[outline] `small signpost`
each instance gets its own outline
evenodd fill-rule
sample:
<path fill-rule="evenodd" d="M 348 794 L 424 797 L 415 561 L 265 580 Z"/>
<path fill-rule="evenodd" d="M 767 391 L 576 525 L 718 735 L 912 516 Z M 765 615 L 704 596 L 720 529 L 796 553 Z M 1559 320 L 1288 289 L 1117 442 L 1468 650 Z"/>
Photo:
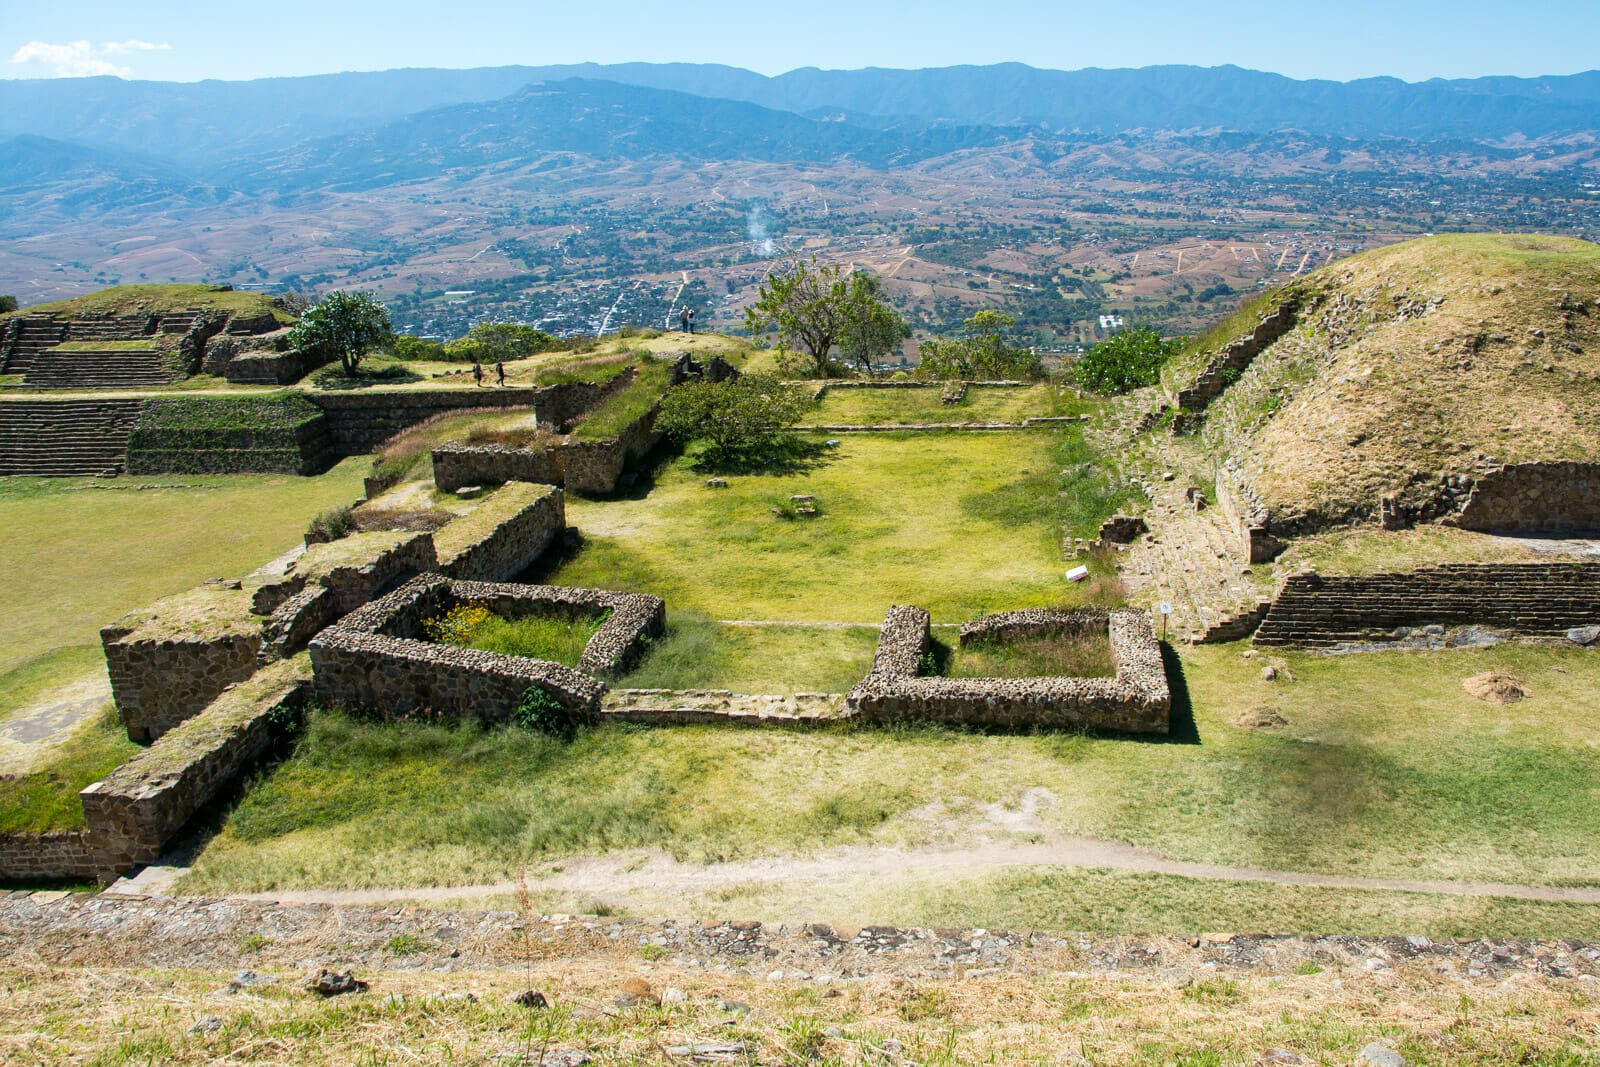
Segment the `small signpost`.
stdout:
<path fill-rule="evenodd" d="M 1170 602 L 1161 602 L 1158 609 L 1161 616 L 1162 625 L 1160 638 L 1164 643 L 1166 634 L 1167 620 L 1168 616 L 1172 613 L 1172 606 Z"/>

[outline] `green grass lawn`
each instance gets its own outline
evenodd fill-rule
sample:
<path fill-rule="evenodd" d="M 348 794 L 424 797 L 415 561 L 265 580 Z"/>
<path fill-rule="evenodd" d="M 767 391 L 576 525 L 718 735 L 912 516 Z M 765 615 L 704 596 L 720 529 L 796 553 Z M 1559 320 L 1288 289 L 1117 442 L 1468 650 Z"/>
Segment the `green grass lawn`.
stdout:
<path fill-rule="evenodd" d="M 0 558 L 6 561 L 7 580 L 0 584 L 0 627 L 7 637 L 0 647 L 0 676 L 52 650 L 98 644 L 98 629 L 126 612 L 214 577 L 239 577 L 294 546 L 315 513 L 359 497 L 366 460 L 356 457 L 313 479 L 290 475 L 125 477 L 117 479 L 0 479 Z"/>
<path fill-rule="evenodd" d="M 877 641 L 877 629 L 864 628 L 837 629 L 799 626 L 742 627 L 722 625 L 692 612 L 669 612 L 665 635 L 652 642 L 643 658 L 615 683 L 618 687 L 679 689 L 704 688 L 750 693 L 846 692 L 868 673 Z"/>
<path fill-rule="evenodd" d="M 991 813 L 1046 790 L 1036 816 L 1046 831 L 1128 842 L 1176 860 L 1366 877 L 1600 885 L 1600 754 L 1591 743 L 1600 719 L 1600 658 L 1586 651 L 1517 647 L 1431 653 L 1275 657 L 1281 679 L 1268 684 L 1236 645 L 1185 650 L 1177 690 L 1192 703 L 1193 721 L 1166 743 L 1066 734 L 988 735 L 932 729 L 837 728 L 806 733 L 712 728 L 597 727 L 567 746 L 521 732 L 357 724 L 332 713 L 316 715 L 300 752 L 249 793 L 201 858 L 187 886 L 196 891 L 304 886 L 448 885 L 500 880 L 527 862 L 627 848 L 657 847 L 691 862 L 749 858 L 844 845 L 917 846 L 979 840 L 998 832 Z M 1261 929 L 1249 902 L 1270 895 L 1278 922 L 1339 928 L 1340 894 L 1263 887 L 1204 910 L 1199 886 L 1155 878 L 1125 880 L 1124 923 L 1162 928 L 1165 915 L 1229 927 Z M 950 922 L 1019 921 L 1033 912 L 1006 910 L 1003 900 L 943 891 L 905 900 Z M 1482 703 L 1461 690 L 1462 679 L 1492 668 L 1520 676 L 1532 696 L 1506 708 Z M 1237 727 L 1235 717 L 1265 703 L 1289 723 L 1272 731 Z M 1479 904 L 1439 897 L 1441 930 Z M 1367 930 L 1377 929 L 1382 904 L 1370 902 L 1351 914 Z M 1028 890 L 1029 907 L 1048 917 L 1049 881 Z M 1001 881 L 994 893 L 1022 894 Z"/>
<path fill-rule="evenodd" d="M 947 406 L 941 402 L 942 386 L 937 384 L 922 388 L 831 388 L 820 403 L 804 416 L 804 422 L 818 424 L 864 424 L 976 422 L 1020 422 L 1023 418 L 1075 414 L 1087 409 L 1074 390 L 1047 383 L 1020 388 L 970 387 L 963 402 Z"/>
<path fill-rule="evenodd" d="M 1066 466 L 1084 448 L 1077 426 L 1065 430 L 992 434 L 853 434 L 803 473 L 731 475 L 727 489 L 710 489 L 688 456 L 666 463 L 648 496 L 612 501 L 567 500 L 567 519 L 583 533 L 586 545 L 575 555 L 538 569 L 534 578 L 556 584 L 599 587 L 664 595 L 671 611 L 693 611 L 718 619 L 879 621 L 890 604 L 925 605 L 942 621 L 961 621 L 983 612 L 1042 605 L 1080 606 L 1087 598 L 1116 599 L 1109 583 L 1066 583 L 1060 543 L 1063 523 L 1094 524 L 1115 505 L 1115 491 L 1104 485 L 1102 472 Z M 772 510 L 798 494 L 814 495 L 822 516 L 797 521 L 775 517 Z"/>
<path fill-rule="evenodd" d="M 1002 640 L 969 640 L 947 650 L 944 674 L 951 677 L 996 678 L 1020 678 L 1063 675 L 1082 677 L 1111 676 L 1117 672 L 1108 633 L 1092 633 L 1039 635 Z"/>
<path fill-rule="evenodd" d="M 589 640 L 598 629 L 603 620 L 597 618 L 572 621 L 553 618 L 530 617 L 506 619 L 491 615 L 448 643 L 474 649 L 556 662 L 571 667 L 576 667 Z"/>

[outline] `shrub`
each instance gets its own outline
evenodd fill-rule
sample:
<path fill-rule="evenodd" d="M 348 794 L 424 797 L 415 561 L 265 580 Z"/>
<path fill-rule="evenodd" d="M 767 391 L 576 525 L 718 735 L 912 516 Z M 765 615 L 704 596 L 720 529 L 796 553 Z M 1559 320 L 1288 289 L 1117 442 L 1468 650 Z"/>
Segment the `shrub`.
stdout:
<path fill-rule="evenodd" d="M 388 350 L 391 355 L 400 360 L 427 360 L 436 361 L 444 359 L 444 347 L 442 343 L 409 335 L 402 334 L 396 336 Z"/>
<path fill-rule="evenodd" d="M 524 730 L 541 733 L 568 742 L 575 737 L 580 723 L 579 717 L 563 705 L 553 696 L 537 686 L 530 686 L 523 694 L 514 715 L 516 724 Z"/>
<path fill-rule="evenodd" d="M 469 601 L 455 605 L 443 615 L 424 619 L 423 628 L 428 639 L 433 642 L 461 646 L 466 645 L 475 631 L 489 620 L 492 614 L 487 606 L 481 603 Z"/>
<path fill-rule="evenodd" d="M 347 372 L 341 364 L 330 365 L 312 375 L 311 382 L 316 388 L 327 391 L 359 389 L 379 384 L 389 384 L 418 381 L 422 380 L 421 376 L 399 362 L 373 367 L 359 367 Z"/>
<path fill-rule="evenodd" d="M 663 401 L 657 428 L 681 441 L 704 440 L 711 445 L 711 455 L 722 460 L 736 460 L 771 448 L 797 421 L 809 403 L 796 389 L 754 374 L 719 382 L 691 381 L 670 389 Z"/>
<path fill-rule="evenodd" d="M 326 543 L 340 539 L 354 532 L 354 521 L 352 515 L 353 505 L 344 505 L 320 513 L 312 521 L 305 535 L 306 544 Z"/>
<path fill-rule="evenodd" d="M 1162 366 L 1179 347 L 1177 342 L 1165 340 L 1154 330 L 1146 327 L 1120 333 L 1095 345 L 1077 363 L 1073 372 L 1075 380 L 1084 388 L 1101 394 L 1112 395 L 1155 384 Z"/>

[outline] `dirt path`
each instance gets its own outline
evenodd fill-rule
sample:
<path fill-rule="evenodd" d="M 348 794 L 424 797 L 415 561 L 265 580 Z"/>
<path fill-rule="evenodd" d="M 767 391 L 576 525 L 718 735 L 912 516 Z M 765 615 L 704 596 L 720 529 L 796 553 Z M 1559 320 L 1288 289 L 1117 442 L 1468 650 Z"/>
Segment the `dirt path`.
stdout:
<path fill-rule="evenodd" d="M 911 874 L 986 874 L 1010 868 L 1047 866 L 1098 869 L 1323 888 L 1413 892 L 1573 903 L 1600 903 L 1600 888 L 1541 886 L 1485 882 L 1353 877 L 1172 860 L 1144 848 L 1090 838 L 1056 836 L 1046 841 L 991 841 L 966 846 L 907 849 L 874 846 L 833 849 L 808 857 L 779 857 L 707 865 L 679 862 L 663 852 L 635 852 L 562 860 L 543 873 L 530 872 L 526 883 L 529 890 L 597 894 L 614 901 L 635 894 L 686 896 L 732 887 L 775 881 L 794 891 L 860 877 L 894 878 Z M 293 890 L 239 895 L 245 899 L 298 903 L 362 905 L 402 901 L 463 901 L 516 894 L 518 883 L 506 881 L 482 885 L 361 890 Z M 1028 799 L 1019 810 L 991 810 L 990 818 L 1008 830 L 1036 837 L 1041 826 Z M 129 893 L 158 892 L 176 873 L 128 886 Z"/>
<path fill-rule="evenodd" d="M 34 703 L 3 716 L 4 721 L 0 723 L 0 774 L 11 776 L 25 775 L 49 757 L 52 750 L 70 738 L 79 726 L 101 709 L 112 699 L 110 685 L 104 671 L 97 671 L 63 687 Z"/>

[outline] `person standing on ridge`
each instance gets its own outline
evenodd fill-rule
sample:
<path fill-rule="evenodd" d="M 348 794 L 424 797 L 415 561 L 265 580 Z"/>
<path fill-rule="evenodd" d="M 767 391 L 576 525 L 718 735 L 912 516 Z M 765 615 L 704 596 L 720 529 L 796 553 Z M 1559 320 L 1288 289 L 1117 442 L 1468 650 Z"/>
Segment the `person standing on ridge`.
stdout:
<path fill-rule="evenodd" d="M 474 379 L 476 385 L 481 387 L 483 383 L 484 372 L 481 363 L 475 360 L 473 363 L 472 371 Z"/>
<path fill-rule="evenodd" d="M 692 308 L 687 311 L 687 330 L 692 335 L 695 331 L 695 312 Z"/>
<path fill-rule="evenodd" d="M 680 332 L 690 332 L 690 312 L 687 307 L 682 307 L 679 312 L 680 326 Z"/>
<path fill-rule="evenodd" d="M 498 386 L 504 387 L 507 383 L 505 370 L 503 361 L 497 361 L 496 367 L 498 382 Z"/>

